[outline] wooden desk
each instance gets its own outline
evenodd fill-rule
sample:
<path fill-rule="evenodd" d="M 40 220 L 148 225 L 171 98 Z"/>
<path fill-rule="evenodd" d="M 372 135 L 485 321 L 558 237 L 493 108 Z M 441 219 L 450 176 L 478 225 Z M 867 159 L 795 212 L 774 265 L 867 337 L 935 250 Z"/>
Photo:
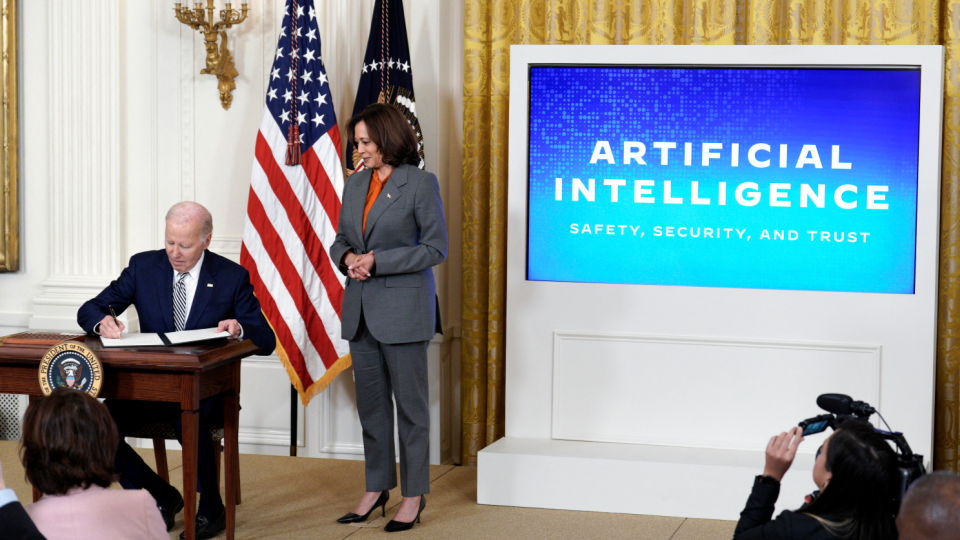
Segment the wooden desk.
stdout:
<path fill-rule="evenodd" d="M 260 351 L 250 340 L 237 341 L 224 339 L 205 343 L 170 347 L 103 348 L 97 336 L 83 336 L 74 339 L 82 342 L 97 354 L 104 367 L 104 382 L 98 397 L 135 400 L 179 402 L 182 410 L 184 520 L 187 540 L 194 540 L 197 497 L 197 449 L 200 400 L 224 392 L 225 482 L 226 530 L 227 540 L 233 540 L 235 531 L 236 481 L 239 472 L 238 451 L 238 430 L 241 359 Z M 33 398 L 41 395 L 38 372 L 40 359 L 50 346 L 45 344 L 0 344 L 0 393 L 25 394 Z"/>

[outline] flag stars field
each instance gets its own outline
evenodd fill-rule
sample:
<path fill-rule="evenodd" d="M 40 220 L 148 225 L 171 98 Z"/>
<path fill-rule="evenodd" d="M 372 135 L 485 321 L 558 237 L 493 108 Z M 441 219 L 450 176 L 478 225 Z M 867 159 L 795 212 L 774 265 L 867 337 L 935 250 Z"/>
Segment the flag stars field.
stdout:
<path fill-rule="evenodd" d="M 395 60 L 391 58 L 387 64 L 390 69 L 405 72 L 409 72 L 411 66 L 408 61 L 401 63 L 399 59 Z M 369 64 L 364 63 L 361 72 L 362 75 L 368 73 L 372 70 L 379 70 L 383 65 L 382 61 L 381 63 L 374 61 Z"/>

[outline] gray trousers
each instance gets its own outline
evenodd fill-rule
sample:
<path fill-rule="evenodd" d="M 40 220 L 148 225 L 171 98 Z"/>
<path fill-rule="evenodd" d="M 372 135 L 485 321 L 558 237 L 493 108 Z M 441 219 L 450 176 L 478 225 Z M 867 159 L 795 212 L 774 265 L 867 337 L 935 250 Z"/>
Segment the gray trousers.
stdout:
<path fill-rule="evenodd" d="M 394 399 L 396 401 L 400 456 L 401 493 L 405 497 L 415 497 L 429 492 L 429 435 L 430 421 L 428 397 L 427 352 L 428 341 L 397 344 L 381 343 L 372 335 L 361 316 L 360 328 L 355 340 L 349 341 L 355 380 L 358 411 L 361 424 L 364 447 L 367 492 L 390 490 L 397 486 L 394 432 Z"/>

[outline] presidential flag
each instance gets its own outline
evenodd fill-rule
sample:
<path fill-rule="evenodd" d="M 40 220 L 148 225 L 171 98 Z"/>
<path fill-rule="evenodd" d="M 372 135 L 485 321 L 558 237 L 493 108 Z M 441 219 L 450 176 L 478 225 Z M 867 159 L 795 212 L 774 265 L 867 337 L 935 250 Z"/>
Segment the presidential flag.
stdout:
<path fill-rule="evenodd" d="M 372 22 L 353 112 L 354 117 L 370 104 L 381 102 L 393 104 L 400 109 L 412 126 L 417 136 L 420 159 L 419 168 L 424 169 L 423 138 L 417 115 L 405 21 L 402 0 L 377 0 Z M 347 159 L 348 169 L 354 172 L 365 169 L 356 151 L 353 141 L 347 141 Z"/>
<path fill-rule="evenodd" d="M 312 0 L 289 0 L 281 30 L 257 139 L 241 253 L 241 263 L 250 273 L 257 298 L 277 337 L 277 353 L 305 405 L 351 363 L 347 342 L 341 338 L 340 315 L 345 279 L 327 253 L 335 237 L 344 183 L 340 137 L 327 77 L 321 57 L 321 39 Z"/>

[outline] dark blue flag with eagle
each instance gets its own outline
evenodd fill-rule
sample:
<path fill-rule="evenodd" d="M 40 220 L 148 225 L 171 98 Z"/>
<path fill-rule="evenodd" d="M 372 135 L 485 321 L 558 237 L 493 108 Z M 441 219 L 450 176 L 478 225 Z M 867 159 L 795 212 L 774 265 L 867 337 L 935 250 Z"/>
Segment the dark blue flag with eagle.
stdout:
<path fill-rule="evenodd" d="M 417 136 L 420 159 L 419 168 L 424 169 L 423 138 L 416 111 L 411 65 L 402 0 L 377 0 L 373 17 L 353 112 L 354 117 L 370 104 L 381 102 L 392 104 L 400 109 L 412 126 Z M 350 140 L 347 143 L 347 160 L 348 170 L 356 172 L 365 169 L 356 152 L 354 141 Z"/>

